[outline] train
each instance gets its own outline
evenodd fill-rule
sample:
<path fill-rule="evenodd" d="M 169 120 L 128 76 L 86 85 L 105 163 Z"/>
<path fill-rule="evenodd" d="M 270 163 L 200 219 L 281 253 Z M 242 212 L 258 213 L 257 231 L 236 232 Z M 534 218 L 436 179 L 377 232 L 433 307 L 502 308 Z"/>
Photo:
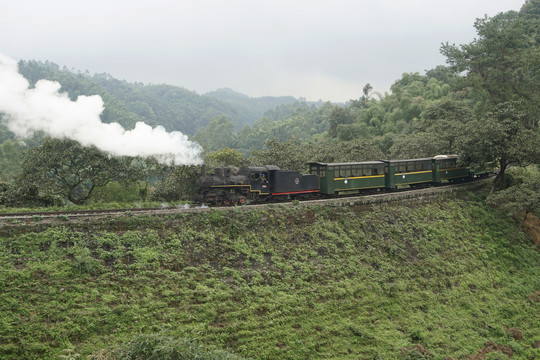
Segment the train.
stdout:
<path fill-rule="evenodd" d="M 486 177 L 495 171 L 494 163 L 486 164 L 485 168 L 477 169 L 459 164 L 457 155 L 438 155 L 434 157 L 400 160 L 382 160 L 340 163 L 309 162 L 309 174 L 303 174 L 298 171 L 282 169 L 275 165 L 215 168 L 213 174 L 206 174 L 204 167 L 196 181 L 197 200 L 203 203 L 219 205 L 240 205 L 271 200 L 292 200 L 302 198 L 331 197 L 377 191 L 390 191 L 400 188 L 408 187 L 413 188 L 431 186 L 451 182 L 459 182 Z"/>

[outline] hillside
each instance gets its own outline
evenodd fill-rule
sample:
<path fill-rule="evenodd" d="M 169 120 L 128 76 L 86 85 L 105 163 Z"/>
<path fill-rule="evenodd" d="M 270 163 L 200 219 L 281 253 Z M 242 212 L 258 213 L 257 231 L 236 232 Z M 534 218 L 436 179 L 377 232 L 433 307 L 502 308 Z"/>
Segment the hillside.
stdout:
<path fill-rule="evenodd" d="M 152 84 L 132 83 L 122 80 L 116 79 L 109 74 L 91 74 L 87 72 L 83 73 L 74 69 L 69 69 L 50 62 L 28 61 L 19 61 L 19 70 L 32 84 L 41 79 L 57 81 L 62 85 L 62 91 L 66 91 L 73 100 L 80 95 L 99 95 L 104 99 L 106 109 L 102 116 L 103 122 L 117 122 L 128 128 L 132 128 L 137 121 L 142 121 L 153 126 L 161 125 L 170 131 L 177 130 L 192 136 L 202 127 L 206 126 L 210 120 L 215 117 L 225 116 L 239 129 L 246 125 L 250 125 L 261 118 L 263 113 L 280 105 L 293 103 L 297 101 L 294 97 L 274 97 L 252 98 L 229 89 L 216 91 L 203 95 L 198 94 L 181 87 L 162 84 Z"/>
<path fill-rule="evenodd" d="M 251 119 L 261 119 L 267 111 L 269 111 L 281 105 L 291 105 L 298 101 L 295 97 L 289 96 L 272 97 L 268 96 L 255 98 L 242 94 L 228 88 L 221 89 L 218 89 L 214 91 L 205 93 L 204 96 L 206 96 L 222 100 L 234 107 L 241 110 L 241 112 L 247 115 L 248 114 Z"/>
<path fill-rule="evenodd" d="M 65 222 L 64 226 L 46 227 L 37 220 L 0 228 L 0 359 L 57 359 L 63 348 L 74 348 L 85 359 L 114 359 L 113 349 L 140 334 L 165 334 L 172 337 L 193 338 L 205 344 L 253 359 L 479 359 L 532 359 L 540 357 L 540 329 L 537 324 L 540 299 L 540 255 L 520 231 L 514 239 L 514 223 L 486 206 L 479 196 L 465 191 L 457 197 L 443 196 L 427 203 L 414 202 L 381 205 L 342 207 L 292 207 L 244 208 L 160 217 L 133 217 L 78 223 Z"/>

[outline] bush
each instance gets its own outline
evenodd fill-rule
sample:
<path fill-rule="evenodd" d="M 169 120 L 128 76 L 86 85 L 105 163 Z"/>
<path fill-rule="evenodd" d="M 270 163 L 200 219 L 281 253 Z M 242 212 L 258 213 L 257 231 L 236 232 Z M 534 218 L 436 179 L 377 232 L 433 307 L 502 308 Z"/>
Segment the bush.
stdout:
<path fill-rule="evenodd" d="M 243 358 L 223 351 L 210 350 L 196 341 L 191 339 L 174 337 L 165 333 L 155 333 L 157 334 L 139 335 L 130 342 L 122 346 L 119 350 L 118 359 L 123 360 L 192 360 L 239 360 Z"/>

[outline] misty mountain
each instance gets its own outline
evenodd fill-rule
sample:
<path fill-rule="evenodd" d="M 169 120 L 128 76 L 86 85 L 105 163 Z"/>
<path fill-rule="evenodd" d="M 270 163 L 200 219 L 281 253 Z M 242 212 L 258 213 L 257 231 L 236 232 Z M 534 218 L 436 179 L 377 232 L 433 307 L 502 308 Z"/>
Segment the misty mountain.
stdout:
<path fill-rule="evenodd" d="M 291 96 L 286 96 L 274 97 L 268 96 L 253 98 L 228 88 L 224 88 L 206 93 L 203 95 L 205 96 L 221 100 L 232 106 L 234 108 L 242 111 L 249 119 L 259 119 L 263 117 L 265 113 L 281 105 L 289 105 L 298 102 L 298 99 Z M 305 98 L 300 100 L 305 101 Z"/>
<path fill-rule="evenodd" d="M 43 62 L 30 60 L 19 62 L 19 71 L 33 86 L 40 78 L 59 82 L 62 86 L 61 91 L 66 92 L 73 101 L 80 95 L 100 95 L 105 103 L 105 109 L 101 117 L 103 122 L 118 122 L 127 129 L 132 129 L 136 122 L 142 121 L 151 126 L 162 125 L 169 131 L 179 131 L 192 136 L 200 129 L 208 124 L 211 119 L 224 116 L 233 123 L 236 129 L 240 129 L 247 125 L 251 125 L 262 117 L 264 113 L 278 106 L 292 104 L 299 101 L 292 96 L 252 98 L 229 89 L 221 89 L 202 95 L 181 87 L 163 84 L 159 85 L 138 83 L 133 83 L 117 79 L 106 73 L 92 75 L 87 71 L 83 73 L 74 69 L 62 68 L 58 65 L 48 61 Z"/>

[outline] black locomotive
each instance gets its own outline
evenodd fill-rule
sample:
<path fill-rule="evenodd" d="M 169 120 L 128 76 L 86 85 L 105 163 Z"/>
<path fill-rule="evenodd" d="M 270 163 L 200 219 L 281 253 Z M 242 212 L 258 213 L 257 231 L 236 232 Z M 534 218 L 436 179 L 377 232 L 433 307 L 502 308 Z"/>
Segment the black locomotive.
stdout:
<path fill-rule="evenodd" d="M 200 177 L 196 180 L 196 186 L 198 190 L 198 201 L 206 203 L 221 204 L 239 204 L 272 198 L 291 198 L 319 192 L 319 180 L 316 174 L 302 174 L 298 171 L 282 170 L 273 164 L 259 167 L 243 167 L 239 168 L 229 167 L 214 169 L 214 173 L 206 176 L 204 166 Z"/>

